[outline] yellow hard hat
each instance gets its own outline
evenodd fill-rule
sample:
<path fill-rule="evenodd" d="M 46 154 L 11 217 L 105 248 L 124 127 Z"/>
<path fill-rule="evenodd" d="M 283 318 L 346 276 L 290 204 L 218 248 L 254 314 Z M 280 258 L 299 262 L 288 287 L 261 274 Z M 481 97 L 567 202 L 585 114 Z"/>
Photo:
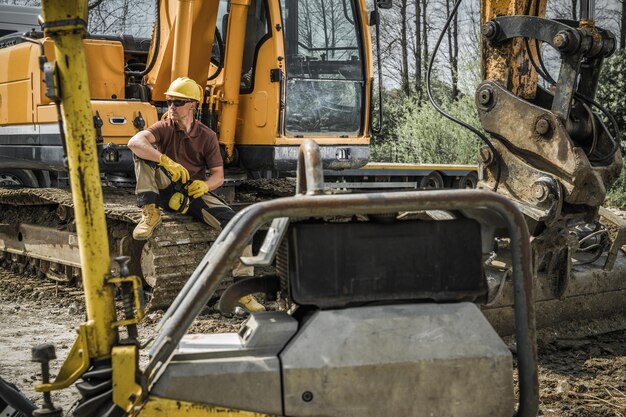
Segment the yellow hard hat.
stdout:
<path fill-rule="evenodd" d="M 202 101 L 203 95 L 202 87 L 193 80 L 187 77 L 179 77 L 172 82 L 169 87 L 165 94 L 170 96 L 191 99 L 200 102 Z"/>

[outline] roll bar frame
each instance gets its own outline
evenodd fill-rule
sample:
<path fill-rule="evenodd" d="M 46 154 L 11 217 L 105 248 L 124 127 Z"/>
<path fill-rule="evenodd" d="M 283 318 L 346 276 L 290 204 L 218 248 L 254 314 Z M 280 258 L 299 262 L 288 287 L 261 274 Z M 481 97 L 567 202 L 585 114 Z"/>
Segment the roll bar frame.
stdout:
<path fill-rule="evenodd" d="M 150 387 L 157 381 L 189 327 L 213 295 L 223 277 L 231 268 L 256 231 L 265 224 L 277 218 L 300 218 L 362 214 L 378 214 L 403 211 L 428 210 L 484 210 L 498 215 L 506 223 L 511 237 L 512 271 L 519 379 L 519 403 L 515 416 L 520 417 L 533 417 L 537 415 L 539 401 L 535 320 L 531 260 L 530 237 L 524 217 L 514 204 L 504 197 L 491 191 L 481 190 L 447 190 L 373 193 L 369 194 L 323 195 L 323 173 L 318 144 L 311 140 L 306 140 L 300 148 L 298 170 L 297 195 L 254 204 L 239 212 L 227 225 L 207 253 L 162 319 L 159 332 L 150 351 L 151 358 L 144 372 L 146 386 Z"/>

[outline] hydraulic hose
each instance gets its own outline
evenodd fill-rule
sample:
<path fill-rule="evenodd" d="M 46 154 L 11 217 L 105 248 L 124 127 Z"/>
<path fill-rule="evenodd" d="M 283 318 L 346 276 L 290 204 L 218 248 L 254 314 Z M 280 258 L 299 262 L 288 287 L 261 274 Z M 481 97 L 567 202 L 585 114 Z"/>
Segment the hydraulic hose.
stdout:
<path fill-rule="evenodd" d="M 149 73 L 155 65 L 157 57 L 159 52 L 160 44 L 160 0 L 155 0 L 155 42 L 154 51 L 152 55 L 149 63 L 143 71 L 125 71 L 126 76 L 131 77 L 143 77 Z"/>

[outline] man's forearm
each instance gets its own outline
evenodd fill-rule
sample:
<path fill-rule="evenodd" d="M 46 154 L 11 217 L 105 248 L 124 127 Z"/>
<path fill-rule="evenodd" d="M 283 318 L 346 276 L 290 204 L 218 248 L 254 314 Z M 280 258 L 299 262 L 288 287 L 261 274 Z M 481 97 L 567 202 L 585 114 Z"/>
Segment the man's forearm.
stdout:
<path fill-rule="evenodd" d="M 140 144 L 132 148 L 131 149 L 134 154 L 138 157 L 142 159 L 156 162 L 160 162 L 161 153 L 150 144 L 146 143 L 147 144 Z"/>
<path fill-rule="evenodd" d="M 209 191 L 212 191 L 218 188 L 222 185 L 224 181 L 223 176 L 222 178 L 215 176 L 211 176 L 205 181 L 208 186 Z"/>
<path fill-rule="evenodd" d="M 142 159 L 156 162 L 160 162 L 161 153 L 151 144 L 149 140 L 142 135 L 138 134 L 133 137 L 128 143 L 129 149 L 138 157 Z"/>

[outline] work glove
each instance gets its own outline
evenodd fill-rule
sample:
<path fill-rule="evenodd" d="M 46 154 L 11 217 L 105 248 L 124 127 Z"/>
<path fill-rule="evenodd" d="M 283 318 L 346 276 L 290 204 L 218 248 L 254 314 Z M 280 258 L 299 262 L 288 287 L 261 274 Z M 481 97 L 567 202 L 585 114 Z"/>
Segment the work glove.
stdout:
<path fill-rule="evenodd" d="M 199 180 L 194 180 L 187 188 L 187 189 L 189 196 L 195 199 L 200 197 L 205 194 L 209 192 L 209 188 L 206 182 Z"/>
<path fill-rule="evenodd" d="M 188 182 L 190 176 L 188 170 L 181 165 L 177 163 L 167 156 L 167 155 L 163 154 L 160 156 L 160 160 L 159 164 L 165 168 L 171 175 L 172 182 L 175 182 L 179 180 L 184 184 Z"/>

